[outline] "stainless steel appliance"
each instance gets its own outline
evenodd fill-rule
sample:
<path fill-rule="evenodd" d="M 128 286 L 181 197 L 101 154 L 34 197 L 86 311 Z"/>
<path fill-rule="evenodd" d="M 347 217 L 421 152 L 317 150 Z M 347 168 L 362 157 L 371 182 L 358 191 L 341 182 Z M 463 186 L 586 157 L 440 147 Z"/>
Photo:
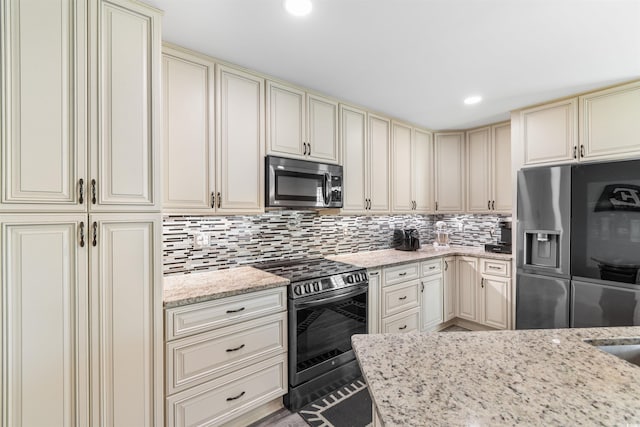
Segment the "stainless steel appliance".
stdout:
<path fill-rule="evenodd" d="M 295 208 L 299 209 L 310 208 L 342 208 L 342 190 L 343 170 L 342 166 L 271 156 L 265 156 L 265 207 L 270 208 Z"/>
<path fill-rule="evenodd" d="M 518 179 L 517 279 L 516 328 L 591 327 L 640 325 L 640 160 L 632 160 L 528 169 L 519 172 Z"/>
<path fill-rule="evenodd" d="M 287 407 L 292 410 L 297 410 L 308 403 L 360 376 L 360 370 L 351 346 L 351 335 L 367 333 L 367 309 L 368 277 L 365 269 L 351 265 L 324 259 L 307 259 L 272 263 L 261 263 L 253 266 L 289 279 L 291 283 L 288 294 L 289 391 L 284 400 Z"/>
<path fill-rule="evenodd" d="M 393 238 L 392 247 L 398 250 L 409 251 L 414 251 L 420 248 L 419 234 L 417 229 L 395 229 Z"/>
<path fill-rule="evenodd" d="M 570 291 L 570 242 L 571 220 L 571 166 L 557 166 L 521 170 L 518 174 L 517 252 L 516 297 L 516 328 L 520 329 L 569 327 Z"/>
<path fill-rule="evenodd" d="M 499 222 L 499 228 L 500 230 L 498 238 L 498 242 L 495 244 L 485 244 L 485 250 L 489 252 L 499 253 L 503 253 L 512 254 L 512 222 L 504 220 Z"/>
<path fill-rule="evenodd" d="M 572 171 L 572 246 L 571 269 L 572 276 L 571 325 L 575 327 L 618 326 L 640 325 L 640 160 L 575 165 Z"/>

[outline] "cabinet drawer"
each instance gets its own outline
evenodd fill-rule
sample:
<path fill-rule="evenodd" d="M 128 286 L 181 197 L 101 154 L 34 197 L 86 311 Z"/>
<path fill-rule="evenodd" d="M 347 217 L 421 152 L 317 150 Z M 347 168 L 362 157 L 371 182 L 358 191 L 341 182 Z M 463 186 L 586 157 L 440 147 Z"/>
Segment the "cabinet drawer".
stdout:
<path fill-rule="evenodd" d="M 279 287 L 272 289 L 249 293 L 211 301 L 193 304 L 165 310 L 165 336 L 167 341 L 207 331 L 239 322 L 286 310 L 287 304 L 286 293 L 287 287 Z"/>
<path fill-rule="evenodd" d="M 442 262 L 441 258 L 425 261 L 421 263 L 421 275 L 424 276 L 441 273 L 442 269 Z"/>
<path fill-rule="evenodd" d="M 420 308 L 416 308 L 382 320 L 382 333 L 402 333 L 415 331 L 419 331 L 420 319 Z"/>
<path fill-rule="evenodd" d="M 382 293 L 382 317 L 386 317 L 406 310 L 412 308 L 419 306 L 419 295 L 420 284 L 419 280 L 413 280 L 405 283 L 401 283 L 383 288 Z"/>
<path fill-rule="evenodd" d="M 482 259 L 482 274 L 495 275 L 497 276 L 510 277 L 510 262 L 508 261 Z"/>
<path fill-rule="evenodd" d="M 241 323 L 194 336 L 170 342 L 166 345 L 167 375 L 167 390 L 168 394 L 208 381 L 253 362 L 282 353 L 287 347 L 286 329 L 287 313 L 283 312 L 266 317 Z"/>
<path fill-rule="evenodd" d="M 275 358 L 269 359 L 210 382 L 205 383 L 167 398 L 167 425 L 171 427 L 210 426 L 222 424 L 234 418 L 276 398 L 287 393 L 287 373 L 286 354 Z"/>
<path fill-rule="evenodd" d="M 413 263 L 411 264 L 406 264 L 394 267 L 386 268 L 383 271 L 384 280 L 383 285 L 385 286 L 407 281 L 410 280 L 419 278 L 419 263 Z"/>

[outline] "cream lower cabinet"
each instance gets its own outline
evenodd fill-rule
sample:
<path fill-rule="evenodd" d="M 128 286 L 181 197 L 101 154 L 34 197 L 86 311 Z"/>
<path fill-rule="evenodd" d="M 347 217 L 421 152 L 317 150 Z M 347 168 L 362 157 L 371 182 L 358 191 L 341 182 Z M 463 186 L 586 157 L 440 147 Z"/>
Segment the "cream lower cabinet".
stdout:
<path fill-rule="evenodd" d="M 457 268 L 456 257 L 445 257 L 443 260 L 443 284 L 444 304 L 443 321 L 449 321 L 457 316 L 457 291 L 458 287 L 457 274 Z"/>
<path fill-rule="evenodd" d="M 432 134 L 397 122 L 392 122 L 392 212 L 397 213 L 428 213 L 432 210 L 433 186 L 433 151 Z"/>
<path fill-rule="evenodd" d="M 464 132 L 450 132 L 448 133 L 436 133 L 434 141 L 435 148 L 434 153 L 435 189 L 435 213 L 460 213 L 465 211 L 465 151 Z"/>
<path fill-rule="evenodd" d="M 420 330 L 420 300 L 421 296 L 420 287 L 420 275 L 418 262 L 391 267 L 382 268 L 382 285 L 380 293 L 380 333 L 409 332 Z"/>
<path fill-rule="evenodd" d="M 510 261 L 503 260 L 481 259 L 473 257 L 457 257 L 458 295 L 458 317 L 497 329 L 509 329 L 511 288 L 510 269 Z"/>
<path fill-rule="evenodd" d="M 272 289 L 174 308 L 165 309 L 166 333 L 166 409 L 168 426 L 222 425 L 287 393 L 287 303 L 285 287 Z"/>
<path fill-rule="evenodd" d="M 390 168 L 389 163 L 391 150 L 390 139 L 390 121 L 382 117 L 376 116 L 351 106 L 340 104 L 340 144 L 342 148 L 342 155 L 344 175 L 343 213 L 357 214 L 376 213 L 388 213 L 390 209 Z"/>
<path fill-rule="evenodd" d="M 369 284 L 368 291 L 368 316 L 367 320 L 368 324 L 368 333 L 371 334 L 379 333 L 380 323 L 379 302 L 381 286 L 381 270 L 377 269 L 378 270 L 368 270 L 368 280 Z"/>
<path fill-rule="evenodd" d="M 443 322 L 443 288 L 442 259 L 438 258 L 431 260 L 421 262 L 421 272 L 422 276 L 420 280 L 421 284 L 421 332 L 432 329 Z"/>
<path fill-rule="evenodd" d="M 3 425 L 20 426 L 46 425 L 51 426 L 91 425 L 96 426 L 127 425 L 154 426 L 163 424 L 161 334 L 161 272 L 159 260 L 161 236 L 161 220 L 159 214 L 111 214 L 87 215 L 50 214 L 46 215 L 0 215 L 2 239 L 2 389 L 8 393 L 3 401 L 1 419 Z"/>
<path fill-rule="evenodd" d="M 2 2 L 1 63 L 2 73 L 1 143 L 2 149 L 0 211 L 26 212 L 86 211 L 89 204 L 92 211 L 154 211 L 159 209 L 159 151 L 160 97 L 159 88 L 160 66 L 160 12 L 140 3 L 126 0 L 54 0 L 43 2 L 9 0 Z"/>

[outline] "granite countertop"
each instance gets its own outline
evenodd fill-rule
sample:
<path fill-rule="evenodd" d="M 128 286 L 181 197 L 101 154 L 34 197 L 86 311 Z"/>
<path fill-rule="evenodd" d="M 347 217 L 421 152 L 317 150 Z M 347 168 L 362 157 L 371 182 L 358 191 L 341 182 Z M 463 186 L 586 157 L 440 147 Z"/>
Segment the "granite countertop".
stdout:
<path fill-rule="evenodd" d="M 252 267 L 245 266 L 236 268 L 191 274 L 165 277 L 163 281 L 163 299 L 165 308 L 169 308 L 251 292 L 288 285 L 289 280 Z"/>
<path fill-rule="evenodd" d="M 445 332 L 369 335 L 355 335 L 352 339 L 354 349 L 383 425 L 390 426 L 461 425 L 485 426 L 508 425 L 637 425 L 640 421 L 640 368 L 594 347 L 584 340 L 640 339 L 640 327 L 612 328 L 463 332 Z"/>
<path fill-rule="evenodd" d="M 463 255 L 502 260 L 512 260 L 514 255 L 508 254 L 502 254 L 486 252 L 483 247 L 453 246 L 446 249 L 436 249 L 430 245 L 425 245 L 421 249 L 414 251 L 402 251 L 394 249 L 388 249 L 327 256 L 326 258 L 359 266 L 365 268 L 374 268 L 401 264 L 411 262 L 425 260 L 442 256 Z"/>

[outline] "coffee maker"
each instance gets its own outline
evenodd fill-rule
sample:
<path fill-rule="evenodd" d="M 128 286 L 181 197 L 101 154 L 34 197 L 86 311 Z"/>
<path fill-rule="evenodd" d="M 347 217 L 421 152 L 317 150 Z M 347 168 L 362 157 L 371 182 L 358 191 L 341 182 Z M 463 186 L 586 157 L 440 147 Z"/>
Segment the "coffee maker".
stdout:
<path fill-rule="evenodd" d="M 395 229 L 393 238 L 392 247 L 398 250 L 409 251 L 414 251 L 420 248 L 419 234 L 417 229 Z"/>
<path fill-rule="evenodd" d="M 503 220 L 499 222 L 499 231 L 498 242 L 495 244 L 485 244 L 485 250 L 489 252 L 497 253 L 501 253 L 512 254 L 512 222 L 510 221 Z"/>

